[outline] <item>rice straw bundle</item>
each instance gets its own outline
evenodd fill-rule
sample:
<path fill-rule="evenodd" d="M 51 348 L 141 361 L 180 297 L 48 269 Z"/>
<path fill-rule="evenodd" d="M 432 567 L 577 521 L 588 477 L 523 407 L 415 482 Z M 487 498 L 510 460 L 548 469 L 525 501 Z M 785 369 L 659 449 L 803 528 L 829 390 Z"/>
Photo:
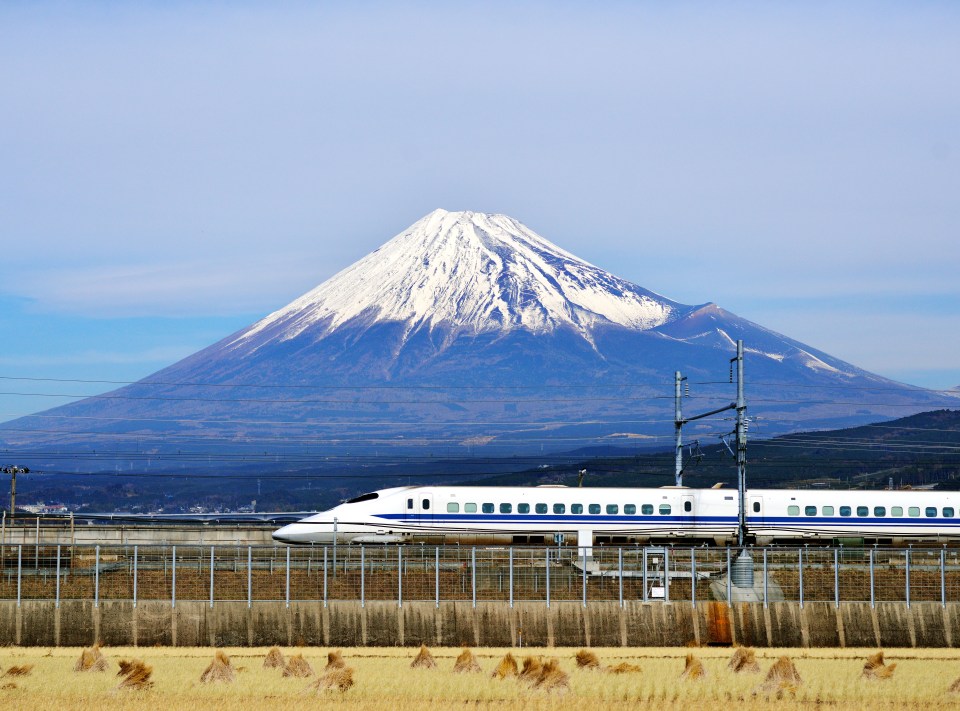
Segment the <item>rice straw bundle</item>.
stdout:
<path fill-rule="evenodd" d="M 204 671 L 201 675 L 200 682 L 205 684 L 219 682 L 232 683 L 236 677 L 236 673 L 229 659 L 222 650 L 217 650 L 213 660 Z"/>
<path fill-rule="evenodd" d="M 544 691 L 562 693 L 569 690 L 569 676 L 559 668 L 559 661 L 556 659 L 549 659 L 543 666 L 533 688 Z"/>
<path fill-rule="evenodd" d="M 304 678 L 314 676 L 315 672 L 309 663 L 303 658 L 302 654 L 297 654 L 291 656 L 288 660 L 282 674 L 283 677 Z"/>
<path fill-rule="evenodd" d="M 342 657 L 341 651 L 338 649 L 328 653 L 328 660 L 324 672 L 336 669 L 341 669 L 347 667 Z"/>
<path fill-rule="evenodd" d="M 690 681 L 701 680 L 706 677 L 706 670 L 701 660 L 692 654 L 686 654 L 685 667 L 680 676 L 682 680 Z"/>
<path fill-rule="evenodd" d="M 622 662 L 615 666 L 605 668 L 604 671 L 608 673 L 616 674 L 635 673 L 640 673 L 642 670 L 640 666 L 626 662 Z"/>
<path fill-rule="evenodd" d="M 524 659 L 522 669 L 518 680 L 531 683 L 535 683 L 539 677 L 543 666 L 542 658 L 529 656 Z"/>
<path fill-rule="evenodd" d="M 891 678 L 897 666 L 897 662 L 887 665 L 884 661 L 884 652 L 878 651 L 877 653 L 868 657 L 865 663 L 862 673 L 862 678 L 870 680 L 887 680 Z"/>
<path fill-rule="evenodd" d="M 116 689 L 143 690 L 151 688 L 154 685 L 150 678 L 153 670 L 150 666 L 145 664 L 142 660 L 134 660 L 128 663 L 126 668 L 126 672 Z"/>
<path fill-rule="evenodd" d="M 34 665 L 30 664 L 26 664 L 21 666 L 11 666 L 3 675 L 3 677 L 13 677 L 30 675 Z"/>
<path fill-rule="evenodd" d="M 264 660 L 263 665 L 264 668 L 284 668 L 286 665 L 286 661 L 282 653 L 278 647 L 275 646 L 270 648 Z"/>
<path fill-rule="evenodd" d="M 109 665 L 107 659 L 101 654 L 99 642 L 90 648 L 84 649 L 74 667 L 74 672 L 85 672 L 89 671 L 98 672 L 103 672 L 107 670 Z"/>
<path fill-rule="evenodd" d="M 425 644 L 421 644 L 419 652 L 411 664 L 411 668 L 424 668 L 431 669 L 436 668 L 436 661 L 428 649 Z"/>
<path fill-rule="evenodd" d="M 756 660 L 754 649 L 749 647 L 738 647 L 728 662 L 728 668 L 735 673 L 757 673 L 761 672 L 759 664 Z"/>
<path fill-rule="evenodd" d="M 790 657 L 782 656 L 770 668 L 764 681 L 754 693 L 775 693 L 778 699 L 782 698 L 785 693 L 795 695 L 797 689 L 803 682 Z"/>
<path fill-rule="evenodd" d="M 501 680 L 510 677 L 514 677 L 518 676 L 518 665 L 512 654 L 508 652 L 501 660 L 490 677 Z"/>
<path fill-rule="evenodd" d="M 329 690 L 337 690 L 341 692 L 345 692 L 354 685 L 353 676 L 354 669 L 344 666 L 329 668 L 315 681 L 308 687 L 308 691 L 312 690 L 317 692 Z"/>
<path fill-rule="evenodd" d="M 474 673 L 481 672 L 482 670 L 473 653 L 469 648 L 464 648 L 456 661 L 453 669 L 454 673 Z"/>
<path fill-rule="evenodd" d="M 600 667 L 600 663 L 596 654 L 590 650 L 580 649 L 576 655 L 576 660 L 578 669 L 587 669 L 598 670 Z"/>

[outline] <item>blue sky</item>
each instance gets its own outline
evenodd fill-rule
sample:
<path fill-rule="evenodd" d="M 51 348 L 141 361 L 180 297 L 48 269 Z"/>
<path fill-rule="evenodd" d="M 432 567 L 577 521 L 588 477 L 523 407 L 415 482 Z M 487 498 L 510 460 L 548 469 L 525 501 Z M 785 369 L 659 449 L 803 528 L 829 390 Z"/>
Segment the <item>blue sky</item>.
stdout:
<path fill-rule="evenodd" d="M 887 377 L 933 388 L 960 386 L 960 6 L 952 3 L 405 3 L 38 3 L 0 4 L 0 324 L 6 345 L 0 352 L 0 376 L 126 380 L 143 377 L 251 322 L 318 284 L 436 207 L 508 213 L 564 248 L 643 286 L 685 303 L 716 302 L 729 310 Z M 0 420 L 48 407 L 60 399 L 2 395 Z M 64 387 L 0 380 L 2 392 L 65 392 Z"/>

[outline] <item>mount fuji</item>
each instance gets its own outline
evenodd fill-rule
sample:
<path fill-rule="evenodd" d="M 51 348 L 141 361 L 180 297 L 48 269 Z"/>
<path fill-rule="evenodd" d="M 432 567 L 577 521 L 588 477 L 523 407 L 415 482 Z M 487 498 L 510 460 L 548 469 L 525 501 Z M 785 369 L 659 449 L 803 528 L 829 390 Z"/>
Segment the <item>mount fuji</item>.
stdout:
<path fill-rule="evenodd" d="M 411 448 L 439 456 L 466 452 L 498 454 L 567 450 L 602 444 L 666 444 L 673 425 L 673 372 L 682 371 L 692 385 L 684 410 L 700 412 L 730 403 L 733 392 L 726 373 L 738 338 L 746 343 L 746 387 L 753 434 L 770 435 L 794 430 L 859 424 L 932 408 L 944 400 L 934 393 L 888 380 L 732 314 L 712 303 L 683 305 L 618 277 L 559 248 L 506 215 L 436 210 L 313 290 L 247 328 L 135 384 L 0 426 L 6 448 L 94 447 L 105 442 L 137 441 L 138 451 L 299 451 L 314 456 Z M 712 436 L 730 429 L 729 422 L 704 420 L 690 427 L 691 436 Z"/>

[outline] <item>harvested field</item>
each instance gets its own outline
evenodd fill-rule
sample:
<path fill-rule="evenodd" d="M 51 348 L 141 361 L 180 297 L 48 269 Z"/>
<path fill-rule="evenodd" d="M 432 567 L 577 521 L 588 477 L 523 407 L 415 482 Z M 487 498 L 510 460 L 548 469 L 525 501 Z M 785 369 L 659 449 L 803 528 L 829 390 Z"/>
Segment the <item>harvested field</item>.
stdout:
<path fill-rule="evenodd" d="M 925 711 L 957 708 L 957 696 L 948 690 L 960 673 L 960 650 L 884 650 L 884 666 L 897 665 L 897 673 L 880 684 L 863 679 L 864 660 L 876 655 L 877 649 L 756 649 L 755 658 L 765 675 L 737 674 L 729 669 L 731 648 L 699 648 L 695 654 L 707 673 L 706 683 L 685 683 L 679 677 L 688 649 L 606 648 L 598 651 L 606 670 L 625 664 L 642 667 L 643 673 L 608 674 L 577 668 L 575 648 L 531 649 L 471 649 L 486 674 L 454 674 L 453 666 L 462 648 L 433 648 L 438 668 L 426 674 L 410 670 L 412 650 L 405 648 L 344 648 L 341 652 L 351 671 L 310 678 L 282 678 L 276 669 L 262 668 L 267 648 L 227 648 L 222 650 L 236 668 L 247 667 L 231 684 L 201 684 L 198 680 L 216 652 L 210 648 L 106 648 L 101 651 L 111 668 L 140 669 L 121 691 L 116 686 L 130 675 L 72 673 L 81 650 L 77 648 L 0 648 L 0 669 L 32 665 L 31 674 L 3 680 L 0 696 L 6 710 L 47 708 L 98 711 L 103 709 L 197 711 L 287 711 L 321 703 L 345 711 L 380 711 L 386 707 L 403 711 L 482 709 L 486 711 L 574 711 L 579 709 L 646 708 L 668 711 L 709 706 L 751 711 L 755 709 L 852 711 L 856 709 L 915 709 Z M 518 659 L 542 660 L 530 684 L 509 677 L 496 681 L 489 674 L 509 652 Z M 327 665 L 329 648 L 303 647 L 297 650 L 311 668 L 319 670 Z M 768 691 L 754 692 L 773 668 L 775 680 Z M 776 660 L 787 656 L 791 665 Z"/>

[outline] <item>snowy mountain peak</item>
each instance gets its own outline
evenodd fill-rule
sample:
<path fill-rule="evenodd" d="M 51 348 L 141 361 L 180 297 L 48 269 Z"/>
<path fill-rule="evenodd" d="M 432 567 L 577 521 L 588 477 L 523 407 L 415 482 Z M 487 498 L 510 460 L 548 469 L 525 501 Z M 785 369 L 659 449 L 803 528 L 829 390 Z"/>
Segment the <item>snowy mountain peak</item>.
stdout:
<path fill-rule="evenodd" d="M 370 254 L 241 334 L 235 343 L 292 339 L 308 331 L 318 339 L 348 324 L 362 327 L 384 322 L 404 323 L 408 334 L 423 328 L 443 328 L 451 333 L 482 333 L 520 329 L 543 333 L 569 327 L 591 342 L 591 330 L 600 325 L 613 325 L 640 330 L 652 329 L 674 319 L 678 304 L 613 275 L 561 249 L 509 216 L 466 211 L 449 212 L 438 208 Z"/>

